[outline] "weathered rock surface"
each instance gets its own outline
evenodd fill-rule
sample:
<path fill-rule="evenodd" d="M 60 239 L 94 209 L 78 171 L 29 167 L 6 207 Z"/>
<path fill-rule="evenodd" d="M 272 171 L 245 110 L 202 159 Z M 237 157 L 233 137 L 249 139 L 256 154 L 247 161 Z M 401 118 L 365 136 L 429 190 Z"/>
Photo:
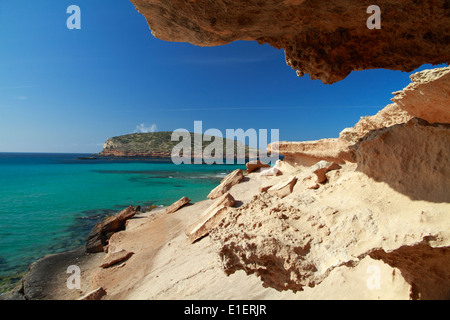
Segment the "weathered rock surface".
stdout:
<path fill-rule="evenodd" d="M 352 161 L 352 156 L 349 149 L 350 143 L 347 141 L 339 139 L 321 139 L 323 140 L 300 142 L 279 142 L 279 153 L 285 156 L 285 161 L 297 166 L 311 166 L 322 160 L 331 162 L 344 163 L 347 161 Z M 267 148 L 271 152 L 271 144 L 270 143 Z"/>
<path fill-rule="evenodd" d="M 173 213 L 180 209 L 183 206 L 187 204 L 192 200 L 186 197 L 182 197 L 182 198 L 175 202 L 170 206 L 166 209 L 166 213 L 168 214 Z"/>
<path fill-rule="evenodd" d="M 277 160 L 274 166 L 269 168 L 262 168 L 261 171 L 260 176 L 276 176 L 281 175 L 283 174 L 281 170 L 280 169 L 281 161 L 279 160 Z"/>
<path fill-rule="evenodd" d="M 409 299 L 450 299 L 449 266 L 450 260 L 450 193 L 450 169 L 448 162 L 450 155 L 450 123 L 430 123 L 413 115 L 428 113 L 437 122 L 445 122 L 450 99 L 446 94 L 450 84 L 444 81 L 447 73 L 440 70 L 425 73 L 411 77 L 418 80 L 401 97 L 374 116 L 362 118 L 355 127 L 344 130 L 339 139 L 280 144 L 280 151 L 289 160 L 297 156 L 297 170 L 287 175 L 298 179 L 291 193 L 280 199 L 269 192 L 261 193 L 248 203 L 227 215 L 221 224 L 210 233 L 211 238 L 217 241 L 225 272 L 230 275 L 240 270 L 259 276 L 265 285 L 280 290 L 302 291 L 307 287 L 314 288 L 324 282 L 340 267 L 355 268 L 366 258 L 383 261 L 394 269 L 393 278 L 400 276 L 409 284 Z M 421 98 L 413 97 L 415 111 L 403 110 L 402 99 L 416 94 Z M 342 149 L 351 158 L 341 163 L 323 161 L 334 151 L 333 159 L 344 159 L 337 155 Z M 426 101 L 435 101 L 436 105 L 428 107 Z M 310 166 L 311 161 L 321 159 L 316 165 Z M 354 171 L 347 171 L 354 166 L 353 161 L 357 163 Z M 317 185 L 312 178 L 314 173 L 317 177 Z"/>
<path fill-rule="evenodd" d="M 422 118 L 430 123 L 450 123 L 450 67 L 427 70 L 413 74 L 411 77 L 412 82 L 403 90 L 395 93 L 397 95 L 391 100 L 396 103 L 404 110 L 414 117 Z"/>
<path fill-rule="evenodd" d="M 79 249 L 67 252 L 45 256 L 30 265 L 29 271 L 22 279 L 19 286 L 13 291 L 2 297 L 7 300 L 58 300 L 63 299 L 76 300 L 86 292 L 91 290 L 89 281 L 79 281 L 80 288 L 69 288 L 68 284 L 75 284 L 71 279 L 74 275 L 74 270 L 68 269 L 70 265 L 80 267 L 81 274 L 80 275 L 82 279 L 89 279 L 91 272 L 96 269 L 101 262 L 103 254 L 94 255 L 86 254 L 84 247 Z"/>
<path fill-rule="evenodd" d="M 431 125 L 423 119 L 414 118 L 407 123 L 373 131 L 355 146 L 358 169 L 377 181 L 382 181 L 387 183 L 394 189 L 409 196 L 412 200 L 423 200 L 437 202 L 450 202 L 450 168 L 449 164 L 450 154 L 450 124 L 437 124 Z"/>
<path fill-rule="evenodd" d="M 413 118 L 408 112 L 399 107 L 399 104 L 393 103 L 388 105 L 377 113 L 376 115 L 362 117 L 354 127 L 345 129 L 340 133 L 339 140 L 347 142 L 352 145 L 356 143 L 371 131 L 399 124 L 405 123 Z"/>
<path fill-rule="evenodd" d="M 210 233 L 213 229 L 219 225 L 225 217 L 231 210 L 229 206 L 221 205 L 209 211 L 209 213 L 201 218 L 200 221 L 191 226 L 186 230 L 186 234 L 191 242 L 192 243 L 205 236 Z"/>
<path fill-rule="evenodd" d="M 287 196 L 292 193 L 294 187 L 297 182 L 297 178 L 295 176 L 283 181 L 282 181 L 268 189 L 267 192 L 278 197 L 283 198 Z"/>
<path fill-rule="evenodd" d="M 261 44 L 267 43 L 276 48 L 285 50 L 287 64 L 295 70 L 299 76 L 309 74 L 312 79 L 319 79 L 325 83 L 333 83 L 343 79 L 355 70 L 382 68 L 409 72 L 426 63 L 437 64 L 450 62 L 450 24 L 449 5 L 447 1 L 438 1 L 428 2 L 400 0 L 383 0 L 376 3 L 381 9 L 381 30 L 372 30 L 367 28 L 367 21 L 370 16 L 367 12 L 370 3 L 358 1 L 342 0 L 332 2 L 323 0 L 315 1 L 296 0 L 290 1 L 228 1 L 220 0 L 216 1 L 202 0 L 191 1 L 177 0 L 168 1 L 158 0 L 131 0 L 139 12 L 145 16 L 154 36 L 167 41 L 186 42 L 201 46 L 214 46 L 226 44 L 238 40 L 255 40 Z"/>
<path fill-rule="evenodd" d="M 107 254 L 104 258 L 101 265 L 99 266 L 102 268 L 107 268 L 116 264 L 120 262 L 122 262 L 130 258 L 134 253 L 135 252 L 129 252 L 125 250 L 121 249 L 123 250 L 118 250 Z"/>
<path fill-rule="evenodd" d="M 233 186 L 241 182 L 244 178 L 244 177 L 243 173 L 241 169 L 237 169 L 231 173 L 224 178 L 218 186 L 211 191 L 207 197 L 209 199 L 215 199 L 221 196 L 230 190 L 232 186 Z"/>
<path fill-rule="evenodd" d="M 87 301 L 96 300 L 100 300 L 108 293 L 101 287 L 98 288 L 93 290 L 77 300 L 89 300 Z"/>
<path fill-rule="evenodd" d="M 202 213 L 202 216 L 206 216 L 210 214 L 209 213 L 218 207 L 223 206 L 231 207 L 235 206 L 236 202 L 233 196 L 228 192 L 223 195 L 215 200 L 213 204 L 206 210 Z"/>
<path fill-rule="evenodd" d="M 327 179 L 326 173 L 327 173 L 332 170 L 336 170 L 341 168 L 341 166 L 334 162 L 332 163 L 324 161 L 320 161 L 320 162 L 313 166 L 311 169 L 313 172 L 317 177 L 317 183 L 323 184 L 327 182 L 328 178 Z"/>
<path fill-rule="evenodd" d="M 230 212 L 219 226 L 214 229 L 210 235 L 218 244 L 225 272 L 230 275 L 239 270 L 259 276 L 265 285 L 280 290 L 300 291 L 320 285 L 335 269 L 345 266 L 350 269 L 355 268 L 366 256 L 381 260 L 402 271 L 395 276 L 403 275 L 410 286 L 410 298 L 427 297 L 443 299 L 449 297 L 448 272 L 443 270 L 449 259 L 449 247 L 448 228 L 450 224 L 450 218 L 448 214 L 448 203 L 432 204 L 425 202 L 417 204 L 383 184 L 377 183 L 361 173 L 346 171 L 344 175 L 333 180 L 325 187 L 315 190 L 295 191 L 283 199 L 265 193 L 261 194 L 245 205 Z M 418 264 L 407 257 L 420 257 L 422 263 Z M 422 281 L 421 274 L 430 273 Z M 406 224 L 399 221 L 409 221 Z M 409 248 L 409 252 L 402 249 Z"/>
<path fill-rule="evenodd" d="M 346 162 L 356 162 L 354 145 L 373 131 L 405 123 L 415 117 L 424 119 L 431 123 L 450 123 L 450 67 L 422 71 L 411 75 L 412 82 L 404 89 L 395 93 L 394 102 L 386 106 L 375 115 L 362 117 L 354 127 L 343 129 L 338 139 L 324 139 L 316 141 L 298 142 L 279 142 L 279 152 L 286 157 L 286 161 L 294 165 L 311 166 L 320 161 L 327 161 L 342 164 Z M 271 144 L 268 144 L 268 151 L 271 152 Z"/>
<path fill-rule="evenodd" d="M 405 123 L 415 117 L 423 119 L 431 123 L 450 123 L 450 67 L 448 67 L 421 71 L 410 76 L 412 81 L 406 88 L 400 91 L 394 92 L 395 97 L 391 99 L 394 103 L 388 105 L 373 116 L 364 116 L 354 127 L 344 129 L 340 134 L 339 140 L 354 144 L 358 142 L 367 135 L 371 131 Z"/>
<path fill-rule="evenodd" d="M 93 253 L 102 252 L 107 244 L 109 239 L 114 232 L 120 231 L 125 229 L 126 221 L 132 217 L 138 212 L 137 207 L 130 206 L 116 215 L 111 217 L 106 218 L 104 221 L 98 223 L 92 230 L 87 237 L 86 244 L 86 253 Z"/>
<path fill-rule="evenodd" d="M 201 214 L 201 218 L 193 224 L 187 228 L 185 232 L 189 239 L 192 243 L 206 235 L 222 221 L 226 214 L 230 211 L 229 208 L 234 207 L 236 202 L 233 196 L 228 192 L 227 192 L 216 200 L 212 205 Z"/>
<path fill-rule="evenodd" d="M 260 187 L 259 191 L 260 193 L 264 193 L 268 191 L 272 186 L 273 188 L 273 184 L 268 184 L 270 185 L 265 185 Z"/>
<path fill-rule="evenodd" d="M 402 270 L 402 275 L 408 282 L 413 284 L 410 293 L 410 299 L 416 299 L 429 300 L 450 299 L 450 265 L 450 247 L 438 248 L 434 248 L 427 244 L 427 239 L 421 243 L 410 246 L 403 246 L 398 249 L 391 252 L 386 252 L 383 250 L 377 250 L 370 253 L 370 258 L 381 260 L 385 262 L 391 266 Z"/>
<path fill-rule="evenodd" d="M 262 162 L 259 160 L 254 160 L 246 163 L 247 172 L 248 174 L 258 170 L 262 168 L 270 168 L 270 165 Z"/>

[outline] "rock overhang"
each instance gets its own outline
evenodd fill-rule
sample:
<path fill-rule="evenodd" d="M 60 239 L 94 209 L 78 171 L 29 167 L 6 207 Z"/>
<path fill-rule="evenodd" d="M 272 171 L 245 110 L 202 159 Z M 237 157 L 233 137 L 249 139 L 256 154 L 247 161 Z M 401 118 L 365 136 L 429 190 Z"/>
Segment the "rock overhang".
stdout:
<path fill-rule="evenodd" d="M 427 1 L 393 0 L 382 0 L 375 3 L 381 9 L 380 19 L 381 29 L 369 29 L 367 23 L 370 16 L 368 9 L 373 3 L 366 1 L 337 0 L 333 1 L 285 0 L 212 1 L 208 0 L 130 0 L 140 13 L 144 15 L 154 36 L 166 41 L 185 42 L 200 46 L 217 46 L 240 40 L 254 40 L 261 44 L 267 43 L 276 48 L 285 50 L 287 64 L 301 76 L 308 73 L 311 79 L 318 79 L 327 84 L 332 84 L 345 78 L 353 71 L 380 68 L 410 72 L 425 64 L 441 64 L 450 62 L 450 2 L 446 0 Z"/>

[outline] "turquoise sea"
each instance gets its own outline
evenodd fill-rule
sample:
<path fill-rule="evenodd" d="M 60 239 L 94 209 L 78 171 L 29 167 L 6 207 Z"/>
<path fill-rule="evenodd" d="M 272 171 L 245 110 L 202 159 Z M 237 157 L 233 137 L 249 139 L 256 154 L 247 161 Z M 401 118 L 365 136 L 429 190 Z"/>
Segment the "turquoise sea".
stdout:
<path fill-rule="evenodd" d="M 78 158 L 89 156 L 85 154 L 46 154 L 0 153 L 0 293 L 7 290 L 28 268 L 29 264 L 45 255 L 74 249 L 84 245 L 86 237 L 94 225 L 108 215 L 113 214 L 130 205 L 140 205 L 144 208 L 154 205 L 166 207 L 183 196 L 187 196 L 194 202 L 204 200 L 211 189 L 217 185 L 224 176 L 242 165 L 175 165 L 169 161 L 155 160 L 121 160 L 105 159 L 83 160 Z"/>

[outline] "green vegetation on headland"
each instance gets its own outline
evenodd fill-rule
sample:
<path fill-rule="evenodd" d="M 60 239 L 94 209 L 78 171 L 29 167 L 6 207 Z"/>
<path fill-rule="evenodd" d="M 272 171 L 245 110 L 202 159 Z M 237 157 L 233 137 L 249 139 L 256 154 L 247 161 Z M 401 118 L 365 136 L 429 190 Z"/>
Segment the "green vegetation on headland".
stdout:
<path fill-rule="evenodd" d="M 170 158 L 172 150 L 184 140 L 180 136 L 179 140 L 172 141 L 172 136 L 173 132 L 154 132 L 152 133 L 137 133 L 114 137 L 107 140 L 102 151 L 98 154 L 101 156 L 124 157 L 153 157 Z M 221 146 L 224 157 L 231 152 L 227 149 L 227 145 L 233 145 L 232 154 L 237 156 L 242 147 L 245 152 L 245 157 L 249 157 L 249 151 L 253 149 L 237 141 L 224 138 L 194 133 L 190 133 L 191 151 L 194 156 L 197 150 L 205 151 L 205 148 L 209 147 L 210 151 L 213 146 Z M 213 151 L 211 155 L 215 155 Z"/>

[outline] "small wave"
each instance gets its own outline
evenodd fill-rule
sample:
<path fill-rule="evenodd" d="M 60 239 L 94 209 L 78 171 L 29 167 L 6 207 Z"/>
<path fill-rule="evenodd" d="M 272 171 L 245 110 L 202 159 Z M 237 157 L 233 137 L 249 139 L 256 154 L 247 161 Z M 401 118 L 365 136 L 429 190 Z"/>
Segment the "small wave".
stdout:
<path fill-rule="evenodd" d="M 215 177 L 222 178 L 223 178 L 227 176 L 227 173 L 218 173 L 220 174 L 216 174 Z"/>

